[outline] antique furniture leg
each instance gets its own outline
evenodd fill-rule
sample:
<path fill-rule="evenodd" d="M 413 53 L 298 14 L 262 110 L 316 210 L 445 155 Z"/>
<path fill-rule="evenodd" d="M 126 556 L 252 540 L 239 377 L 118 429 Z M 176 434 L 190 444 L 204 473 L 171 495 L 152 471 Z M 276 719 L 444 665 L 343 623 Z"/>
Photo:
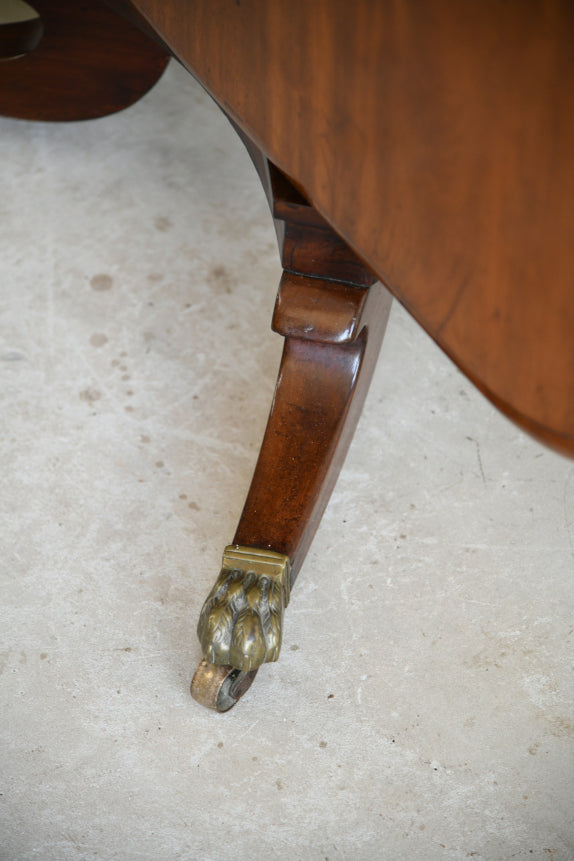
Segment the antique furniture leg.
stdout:
<path fill-rule="evenodd" d="M 222 571 L 201 612 L 198 630 L 204 656 L 192 680 L 191 693 L 200 703 L 220 711 L 229 710 L 250 685 L 260 665 L 278 658 L 281 643 L 283 612 L 289 600 L 290 592 L 329 498 L 351 440 L 372 375 L 390 309 L 390 295 L 342 241 L 277 170 L 252 152 L 273 208 L 284 268 L 273 318 L 272 329 L 286 338 L 273 403 L 253 479 L 233 542 L 224 552 Z"/>

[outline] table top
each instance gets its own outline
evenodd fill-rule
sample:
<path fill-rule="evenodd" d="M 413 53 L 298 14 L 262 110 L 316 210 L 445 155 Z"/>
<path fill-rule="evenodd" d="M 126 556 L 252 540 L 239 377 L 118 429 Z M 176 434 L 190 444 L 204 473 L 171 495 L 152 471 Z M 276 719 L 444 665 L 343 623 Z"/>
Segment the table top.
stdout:
<path fill-rule="evenodd" d="M 519 0 L 354 0 L 168 0 L 134 0 L 133 5 L 236 123 L 292 181 L 462 369 L 502 409 L 533 434 L 566 453 L 574 454 L 574 74 L 574 7 L 568 1 L 527 3 Z"/>

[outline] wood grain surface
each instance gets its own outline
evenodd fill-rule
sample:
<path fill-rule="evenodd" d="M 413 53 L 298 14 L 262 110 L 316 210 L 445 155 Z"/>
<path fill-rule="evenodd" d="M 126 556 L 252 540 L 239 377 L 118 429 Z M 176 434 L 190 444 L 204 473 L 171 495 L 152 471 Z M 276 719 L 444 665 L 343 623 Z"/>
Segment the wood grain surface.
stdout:
<path fill-rule="evenodd" d="M 284 173 L 464 371 L 503 410 L 532 433 L 562 451 L 574 455 L 574 6 L 567 0 L 285 0 L 134 0 L 133 4 L 238 125 Z"/>
<path fill-rule="evenodd" d="M 31 51 L 14 59 L 0 61 L 0 114 L 22 119 L 56 121 L 92 119 L 121 110 L 137 101 L 154 85 L 163 72 L 169 60 L 169 53 L 143 32 L 98 0 L 33 0 L 33 6 L 40 15 L 40 21 L 0 26 L 0 56 L 10 56 L 20 51 Z"/>

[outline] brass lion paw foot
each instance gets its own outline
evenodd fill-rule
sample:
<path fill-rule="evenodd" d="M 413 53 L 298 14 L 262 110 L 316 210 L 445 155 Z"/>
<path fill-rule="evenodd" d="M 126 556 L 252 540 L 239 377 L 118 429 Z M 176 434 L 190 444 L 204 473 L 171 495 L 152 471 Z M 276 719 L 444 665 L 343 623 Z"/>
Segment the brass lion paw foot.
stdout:
<path fill-rule="evenodd" d="M 277 660 L 281 648 L 283 612 L 289 601 L 290 589 L 290 568 L 288 556 L 274 552 L 231 545 L 224 551 L 222 571 L 202 609 L 198 625 L 198 633 L 205 660 L 214 665 L 232 667 L 244 672 L 255 670 L 263 663 Z"/>

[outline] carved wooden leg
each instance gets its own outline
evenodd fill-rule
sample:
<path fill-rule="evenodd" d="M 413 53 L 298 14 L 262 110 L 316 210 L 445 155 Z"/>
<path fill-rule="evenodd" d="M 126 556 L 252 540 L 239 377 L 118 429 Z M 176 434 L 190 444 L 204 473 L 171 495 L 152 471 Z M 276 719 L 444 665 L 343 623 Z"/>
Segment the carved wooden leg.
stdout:
<path fill-rule="evenodd" d="M 296 259 L 307 274 L 285 270 L 281 281 L 273 319 L 273 330 L 286 337 L 273 404 L 248 496 L 232 543 L 224 553 L 222 571 L 203 608 L 197 630 L 205 656 L 192 681 L 192 695 L 205 705 L 223 711 L 231 707 L 253 680 L 256 670 L 264 662 L 277 660 L 281 644 L 281 623 L 292 587 L 329 498 L 350 443 L 373 372 L 390 309 L 390 296 L 379 283 L 372 284 L 372 275 L 299 195 L 285 185 L 280 198 L 276 190 L 285 180 L 276 175 L 273 192 L 274 216 L 284 224 L 279 233 L 284 265 Z M 325 277 L 316 277 L 318 260 Z M 224 685 L 226 690 L 224 701 L 219 693 Z"/>

